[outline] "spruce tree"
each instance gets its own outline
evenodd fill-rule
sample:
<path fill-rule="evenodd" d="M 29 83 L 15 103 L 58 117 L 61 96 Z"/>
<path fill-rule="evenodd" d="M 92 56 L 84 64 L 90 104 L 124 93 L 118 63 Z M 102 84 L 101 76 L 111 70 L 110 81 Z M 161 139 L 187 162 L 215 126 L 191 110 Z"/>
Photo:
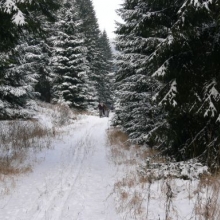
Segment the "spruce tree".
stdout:
<path fill-rule="evenodd" d="M 53 89 L 53 102 L 59 102 L 63 101 L 67 103 L 70 107 L 82 108 L 83 109 L 87 108 L 88 102 L 91 98 L 92 94 L 89 94 L 88 74 L 90 70 L 89 69 L 87 58 L 86 58 L 88 51 L 85 45 L 85 39 L 84 34 L 81 29 L 82 21 L 79 19 L 77 10 L 73 1 L 67 1 L 64 6 L 59 12 L 59 18 L 55 25 L 56 27 L 56 33 L 48 39 L 53 47 L 53 53 L 51 61 L 51 64 L 55 74 Z"/>
<path fill-rule="evenodd" d="M 100 41 L 99 46 L 101 51 L 102 57 L 101 55 L 102 61 L 101 59 L 100 73 L 100 77 L 101 77 L 98 90 L 100 95 L 99 98 L 105 102 L 106 103 L 112 103 L 113 101 L 113 83 L 111 79 L 111 75 L 113 71 L 112 64 L 113 64 L 112 61 L 113 57 L 111 48 L 110 44 L 106 31 L 102 31 L 104 32 L 100 35 L 99 43 Z"/>
<path fill-rule="evenodd" d="M 161 88 L 156 98 L 160 104 L 164 105 L 167 112 L 167 123 L 168 121 L 167 137 L 162 149 L 179 160 L 184 160 L 192 158 L 196 158 L 213 168 L 219 167 L 219 112 L 220 108 L 219 103 L 220 96 L 219 77 L 219 64 L 218 60 L 220 48 L 219 29 L 219 15 L 220 7 L 217 1 L 190 1 L 186 0 L 179 8 L 177 21 L 172 25 L 170 34 L 157 50 L 157 54 L 153 54 L 151 58 L 156 70 L 153 75 L 157 77 L 162 83 Z"/>
<path fill-rule="evenodd" d="M 3 25 L 1 26 L 2 30 L 0 34 L 0 38 L 4 42 L 0 46 L 3 52 L 1 52 L 1 62 L 0 60 L 1 71 L 0 75 L 1 79 L 0 89 L 1 109 L 0 116 L 1 118 L 24 117 L 24 113 L 21 112 L 22 107 L 24 107 L 28 98 L 33 98 L 35 93 L 33 87 L 36 82 L 38 65 L 44 60 L 42 49 L 33 44 L 37 41 L 38 46 L 40 41 L 34 40 L 36 36 L 40 37 L 43 33 L 42 26 L 42 21 L 38 18 L 43 15 L 45 20 L 52 17 L 53 11 L 57 9 L 60 5 L 55 1 L 41 1 L 29 3 L 28 1 L 11 1 L 11 5 L 6 1 L 2 1 L 0 5 L 0 13 L 4 16 Z"/>
<path fill-rule="evenodd" d="M 155 142 L 158 136 L 151 135 L 152 131 L 157 130 L 164 124 L 163 113 L 163 109 L 155 104 L 153 98 L 159 87 L 157 80 L 151 77 L 151 73 L 147 64 L 147 61 L 150 57 L 157 49 L 158 45 L 167 37 L 171 26 L 170 11 L 169 13 L 163 10 L 169 4 L 165 1 L 147 1 L 127 0 L 118 11 L 120 16 L 123 18 L 125 23 L 119 24 L 116 32 L 118 35 L 116 43 L 117 48 L 120 52 L 116 61 L 118 69 L 116 76 L 117 94 L 116 96 L 119 97 L 116 112 L 115 124 L 120 123 L 127 133 L 128 131 L 131 140 L 140 143 L 146 143 L 152 146 Z"/>
<path fill-rule="evenodd" d="M 103 62 L 105 62 L 103 59 L 103 54 L 102 49 L 100 46 L 100 38 L 101 34 L 99 28 L 96 16 L 93 5 L 91 0 L 76 0 L 77 6 L 79 10 L 79 15 L 83 22 L 82 29 L 85 35 L 85 45 L 88 49 L 87 58 L 91 71 L 89 75 L 89 78 L 91 82 L 95 87 L 97 94 L 94 100 L 95 101 L 104 101 L 106 95 L 102 91 L 106 91 L 105 86 L 104 84 L 107 79 L 106 79 L 104 74 L 106 74 L 102 70 Z"/>

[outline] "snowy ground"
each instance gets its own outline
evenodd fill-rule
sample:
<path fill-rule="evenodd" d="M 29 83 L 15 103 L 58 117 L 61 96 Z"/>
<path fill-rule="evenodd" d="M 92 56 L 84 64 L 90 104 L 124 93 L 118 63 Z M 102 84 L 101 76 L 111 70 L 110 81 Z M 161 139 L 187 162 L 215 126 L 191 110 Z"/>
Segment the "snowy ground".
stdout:
<path fill-rule="evenodd" d="M 199 220 L 202 219 L 219 220 L 220 213 L 219 208 L 219 183 L 210 179 L 205 179 L 202 184 L 196 179 L 184 180 L 174 177 L 158 178 L 158 171 L 167 172 L 167 169 L 153 169 L 149 171 L 140 168 L 146 165 L 146 157 L 150 155 L 146 148 L 135 146 L 129 146 L 122 144 L 117 145 L 116 136 L 113 135 L 111 142 L 109 135 L 111 131 L 109 118 L 100 118 L 96 116 L 86 115 L 77 115 L 71 124 L 62 127 L 55 132 L 59 133 L 50 142 L 50 149 L 45 148 L 41 152 L 29 154 L 29 161 L 32 171 L 15 176 L 0 176 L 0 220 L 130 220 L 134 219 L 143 220 L 174 220 L 181 219 L 188 220 L 195 219 Z M 48 128 L 53 129 L 54 124 L 53 120 L 54 112 L 49 116 L 45 114 L 39 114 L 38 118 L 41 123 L 47 125 Z"/>
<path fill-rule="evenodd" d="M 54 140 L 52 144 L 52 149 L 47 149 L 38 154 L 37 159 L 38 163 L 35 164 L 31 173 L 14 178 L 14 185 L 12 190 L 0 198 L 0 220 L 39 220 L 43 219 L 50 220 L 104 220 L 115 220 L 119 219 L 115 211 L 113 199 L 110 195 L 114 184 L 113 178 L 116 171 L 114 167 L 110 166 L 107 158 L 106 137 L 106 130 L 109 124 L 108 118 L 99 118 L 96 116 L 86 116 L 65 128 L 65 132 L 60 140 Z"/>

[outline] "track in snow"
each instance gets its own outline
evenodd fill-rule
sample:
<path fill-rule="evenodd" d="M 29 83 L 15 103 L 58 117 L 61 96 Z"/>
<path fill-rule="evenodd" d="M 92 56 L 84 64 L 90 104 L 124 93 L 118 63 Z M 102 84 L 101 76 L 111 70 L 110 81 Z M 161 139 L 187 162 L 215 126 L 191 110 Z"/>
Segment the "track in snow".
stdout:
<path fill-rule="evenodd" d="M 65 134 L 61 140 L 56 140 L 52 143 L 54 150 L 46 150 L 41 153 L 41 157 L 45 158 L 43 162 L 36 164 L 31 174 L 18 178 L 14 191 L 0 199 L 0 219 L 3 220 L 119 220 L 120 218 L 116 213 L 113 199 L 109 195 L 111 194 L 114 182 L 115 169 L 112 165 L 108 163 L 107 152 L 107 145 L 106 130 L 108 127 L 108 118 L 100 118 L 93 116 L 87 116 L 79 121 L 75 125 L 69 126 L 69 135 Z"/>

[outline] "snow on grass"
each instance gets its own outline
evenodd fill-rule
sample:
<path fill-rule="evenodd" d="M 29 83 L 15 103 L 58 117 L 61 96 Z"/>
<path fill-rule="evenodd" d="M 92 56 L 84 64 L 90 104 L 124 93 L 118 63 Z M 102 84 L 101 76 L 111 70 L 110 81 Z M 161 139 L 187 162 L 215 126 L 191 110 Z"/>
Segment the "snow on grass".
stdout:
<path fill-rule="evenodd" d="M 0 219 L 8 219 L 12 220 L 19 219 L 26 220 L 54 219 L 52 220 L 87 219 L 93 220 L 104 219 L 109 220 L 118 219 L 114 206 L 114 202 L 110 195 L 112 191 L 115 169 L 109 165 L 106 155 L 106 132 L 109 122 L 108 118 L 100 118 L 96 116 L 82 115 L 75 115 L 79 119 L 59 129 L 62 135 L 60 135 L 52 141 L 50 149 L 43 149 L 29 159 L 35 161 L 34 165 L 32 162 L 32 172 L 18 176 L 4 177 L 4 181 L 0 182 L 0 191 L 1 195 L 0 200 Z M 45 118 L 46 127 L 50 126 L 49 112 L 43 114 L 44 110 L 40 110 L 36 118 L 40 118 L 41 124 Z M 12 178 L 13 186 L 9 185 Z"/>
<path fill-rule="evenodd" d="M 113 130 L 113 135 L 110 133 L 111 156 L 112 160 L 118 166 L 118 178 L 114 185 L 114 191 L 113 195 L 115 199 L 117 211 L 122 217 L 122 219 L 153 220 L 157 219 L 166 220 L 187 219 L 185 220 L 196 219 L 213 219 L 215 220 L 220 219 L 220 211 L 219 207 L 220 201 L 220 195 L 219 193 L 220 187 L 219 174 L 215 178 L 207 172 L 207 168 L 198 163 L 191 161 L 184 163 L 168 163 L 164 158 L 158 157 L 156 152 L 145 147 L 141 147 L 130 145 L 130 147 L 124 138 L 116 143 L 115 139 L 112 141 L 118 131 Z M 151 160 L 146 159 L 151 157 Z"/>
<path fill-rule="evenodd" d="M 193 167 L 189 164 L 180 163 L 177 169 L 169 165 L 164 158 L 154 156 L 158 153 L 145 147 L 134 146 L 128 143 L 128 137 L 121 131 L 110 128 L 110 118 L 100 118 L 96 115 L 77 114 L 72 112 L 68 112 L 68 120 L 63 119 L 63 113 L 68 111 L 59 106 L 55 107 L 39 104 L 34 109 L 38 112 L 35 118 L 42 125 L 56 134 L 51 137 L 50 148 L 43 148 L 39 151 L 29 152 L 26 163 L 31 165 L 30 170 L 19 175 L 6 175 L 0 174 L 0 220 L 44 220 L 129 220 L 138 219 L 142 220 L 195 219 L 219 219 L 219 176 L 213 176 L 203 172 L 207 169 L 198 164 Z M 151 161 L 146 158 L 153 158 Z M 197 177 L 201 174 L 201 178 Z"/>

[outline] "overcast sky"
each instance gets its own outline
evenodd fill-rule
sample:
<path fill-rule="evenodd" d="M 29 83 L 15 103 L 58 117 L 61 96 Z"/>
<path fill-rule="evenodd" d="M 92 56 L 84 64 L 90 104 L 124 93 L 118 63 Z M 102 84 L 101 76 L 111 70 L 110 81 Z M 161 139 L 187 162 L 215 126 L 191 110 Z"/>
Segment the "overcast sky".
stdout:
<path fill-rule="evenodd" d="M 116 14 L 115 10 L 119 8 L 121 3 L 123 3 L 123 0 L 92 0 L 96 13 L 97 18 L 99 23 L 100 29 L 103 31 L 105 29 L 107 33 L 109 38 L 111 39 L 115 37 L 115 35 L 113 32 L 115 29 L 115 20 L 117 21 L 121 21 L 120 17 Z"/>

